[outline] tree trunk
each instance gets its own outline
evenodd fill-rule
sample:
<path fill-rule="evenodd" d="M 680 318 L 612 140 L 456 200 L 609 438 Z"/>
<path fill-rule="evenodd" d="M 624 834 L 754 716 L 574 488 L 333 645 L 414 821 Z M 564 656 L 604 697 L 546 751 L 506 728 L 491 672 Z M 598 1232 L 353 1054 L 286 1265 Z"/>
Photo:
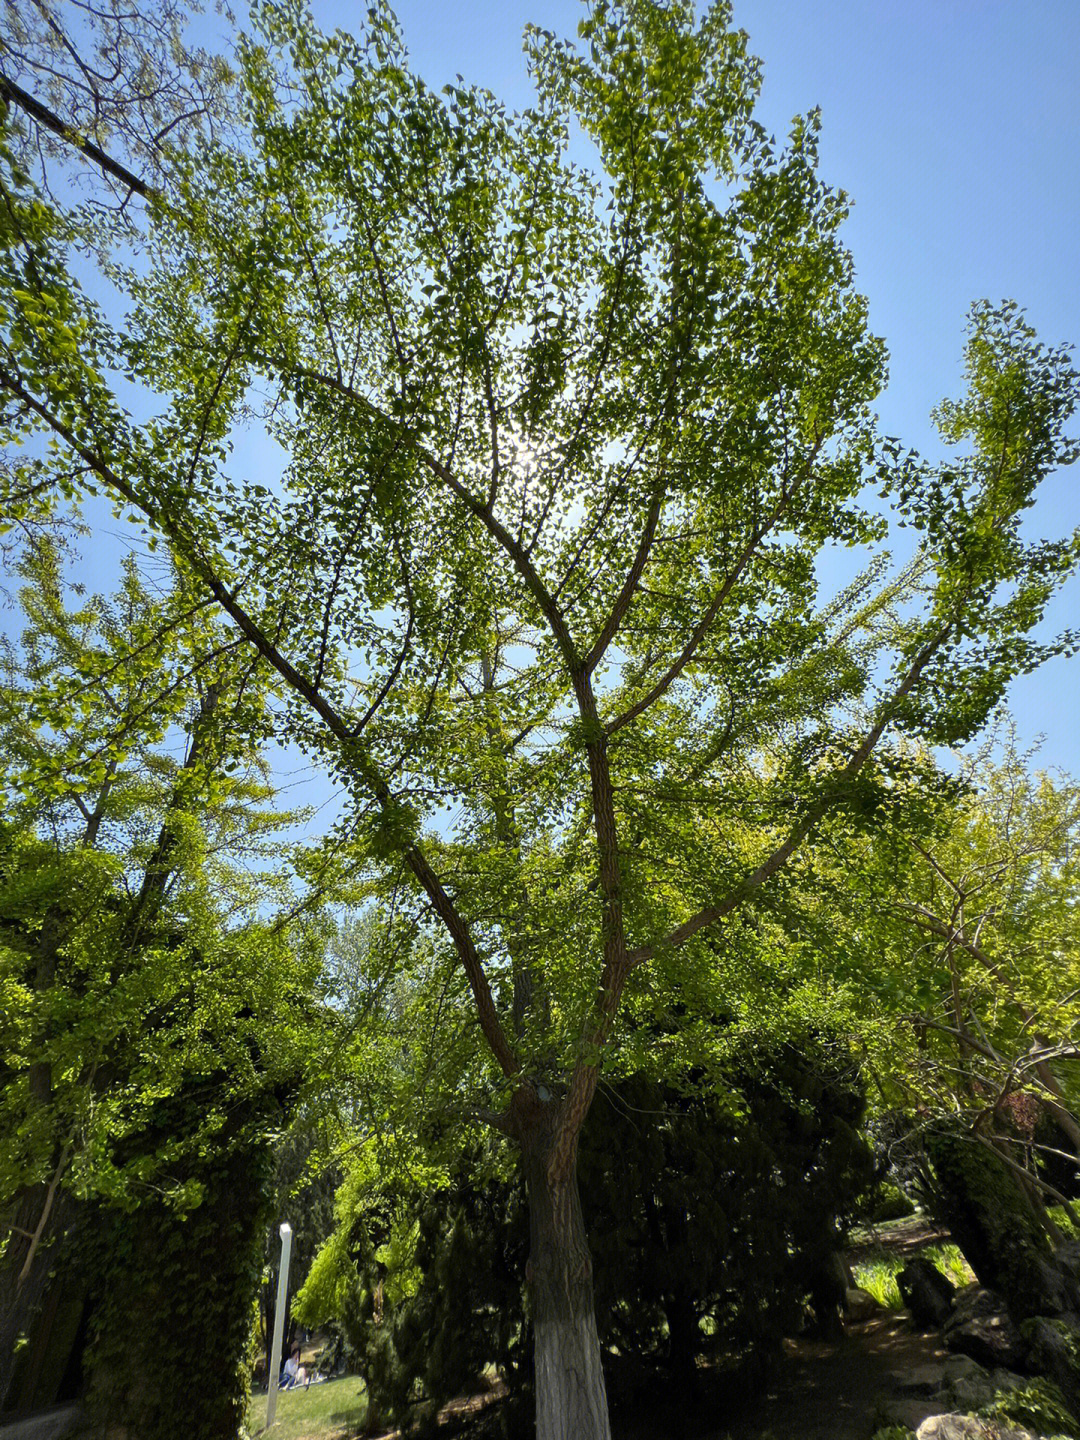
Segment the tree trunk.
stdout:
<path fill-rule="evenodd" d="M 958 1126 L 941 1126 L 927 1137 L 926 1147 L 934 1175 L 937 1207 L 980 1282 L 1001 1294 L 1017 1324 L 1033 1316 L 1071 1314 L 1080 1309 L 1080 1290 L 1074 1277 L 1060 1264 L 1026 1188 L 993 1147 Z"/>
<path fill-rule="evenodd" d="M 664 1308 L 669 1328 L 669 1371 L 681 1395 L 685 1397 L 688 1409 L 697 1404 L 700 1390 L 698 1360 L 701 1338 L 698 1316 L 690 1286 L 680 1281 L 665 1298 Z M 683 1416 L 673 1416 L 673 1433 L 677 1435 L 684 1433 L 682 1427 Z"/>
<path fill-rule="evenodd" d="M 559 1106 L 537 1102 L 519 1132 L 530 1210 L 530 1256 L 527 1272 L 534 1339 L 537 1440 L 610 1440 L 607 1402 L 593 1300 L 592 1267 L 580 1206 L 576 1168 L 577 1138 L 558 1134 Z"/>
<path fill-rule="evenodd" d="M 6 1251 L 0 1260 L 0 1408 L 10 1397 L 17 1340 L 27 1329 L 48 1288 L 50 1275 L 49 1251 L 56 1236 L 63 1233 L 73 1206 L 70 1194 L 60 1189 L 51 1196 L 46 1183 L 25 1188 L 15 1197 L 9 1212 L 0 1218 L 0 1225 L 10 1221 L 10 1232 Z M 28 1258 L 34 1259 L 36 1263 L 26 1264 Z"/>

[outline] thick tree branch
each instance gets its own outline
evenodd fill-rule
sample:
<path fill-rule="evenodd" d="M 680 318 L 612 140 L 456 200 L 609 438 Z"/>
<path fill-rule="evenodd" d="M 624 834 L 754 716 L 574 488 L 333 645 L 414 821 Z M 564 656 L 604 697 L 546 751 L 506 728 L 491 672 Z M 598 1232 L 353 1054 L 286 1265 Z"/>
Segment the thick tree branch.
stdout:
<path fill-rule="evenodd" d="M 98 147 L 72 129 L 56 114 L 5 76 L 0 75 L 0 98 L 8 104 L 17 106 L 37 123 L 70 144 L 102 170 L 145 199 L 160 199 L 160 193 Z"/>
<path fill-rule="evenodd" d="M 0 384 L 37 414 L 112 491 L 150 518 L 164 533 L 248 641 L 296 694 L 305 700 L 340 744 L 343 757 L 354 769 L 382 808 L 393 806 L 393 796 L 373 761 L 360 747 L 349 723 L 327 699 L 286 657 L 229 590 L 192 539 L 176 521 L 143 496 L 96 452 L 79 442 L 74 433 L 21 383 L 6 367 L 0 365 Z M 514 1075 L 521 1066 L 501 1026 L 484 967 L 467 926 L 419 846 L 413 843 L 402 855 L 454 942 L 473 993 L 481 1029 L 504 1075 Z"/>
<path fill-rule="evenodd" d="M 614 605 L 597 638 L 584 660 L 585 672 L 590 675 L 602 659 L 617 632 L 637 590 L 652 547 L 663 504 L 664 490 L 663 483 L 658 481 L 651 500 L 645 523 L 634 558 Z"/>
<path fill-rule="evenodd" d="M 70 1152 L 70 1145 L 66 1143 L 48 1184 L 40 1218 L 30 1239 L 30 1243 L 16 1282 L 17 1289 L 21 1289 L 30 1274 L 36 1254 L 44 1234 L 54 1203 L 59 1183 L 64 1173 Z"/>

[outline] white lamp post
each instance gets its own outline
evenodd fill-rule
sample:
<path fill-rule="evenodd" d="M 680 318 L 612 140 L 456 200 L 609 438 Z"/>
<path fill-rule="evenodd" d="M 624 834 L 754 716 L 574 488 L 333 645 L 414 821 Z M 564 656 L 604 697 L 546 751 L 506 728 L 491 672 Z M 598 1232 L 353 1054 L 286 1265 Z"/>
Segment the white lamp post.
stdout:
<path fill-rule="evenodd" d="M 288 1290 L 288 1278 L 293 1231 L 287 1221 L 279 1226 L 282 1245 L 274 1322 L 274 1328 L 268 1384 L 268 1395 L 266 1429 L 270 1428 L 274 1421 L 279 1382 L 285 1313 Z"/>

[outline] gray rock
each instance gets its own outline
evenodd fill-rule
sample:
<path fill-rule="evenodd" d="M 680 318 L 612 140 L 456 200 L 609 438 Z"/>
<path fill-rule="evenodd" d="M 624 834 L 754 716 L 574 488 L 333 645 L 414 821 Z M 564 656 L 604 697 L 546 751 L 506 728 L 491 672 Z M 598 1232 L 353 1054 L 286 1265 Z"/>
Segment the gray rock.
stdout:
<path fill-rule="evenodd" d="M 997 1421 L 950 1413 L 929 1417 L 920 1424 L 917 1431 L 917 1440 L 1040 1440 L 1032 1432 Z"/>
<path fill-rule="evenodd" d="M 852 1287 L 845 1291 L 844 1307 L 847 1318 L 854 1322 L 860 1322 L 871 1318 L 883 1312 L 884 1308 L 870 1293 L 858 1287 Z"/>
<path fill-rule="evenodd" d="M 957 1291 L 952 1311 L 944 1326 L 944 1341 L 950 1350 L 961 1353 L 990 1368 L 1013 1369 L 1024 1362 L 1025 1346 L 1005 1307 L 1003 1300 L 994 1292 L 974 1284 Z"/>
<path fill-rule="evenodd" d="M 73 1434 L 84 1422 L 83 1408 L 80 1403 L 74 1402 L 54 1407 L 33 1416 L 17 1419 L 0 1417 L 0 1437 L 4 1440 L 61 1440 Z"/>
<path fill-rule="evenodd" d="M 960 1379 L 943 1388 L 936 1398 L 945 1409 L 960 1411 L 974 1411 L 990 1404 L 994 1399 L 996 1392 L 994 1382 L 987 1371 L 980 1376 Z"/>
<path fill-rule="evenodd" d="M 951 1353 L 944 1358 L 943 1367 L 945 1383 L 953 1382 L 962 1378 L 967 1378 L 984 1375 L 988 1373 L 985 1369 L 969 1356 L 958 1353 Z"/>
<path fill-rule="evenodd" d="M 1080 1239 L 1069 1237 L 1062 1241 L 1056 1249 L 1056 1257 L 1059 1264 L 1075 1279 L 1080 1280 Z"/>
<path fill-rule="evenodd" d="M 971 1283 L 958 1287 L 954 1295 L 953 1309 L 955 1314 L 960 1314 L 964 1312 L 974 1303 L 976 1298 L 985 1289 L 976 1281 Z M 985 1292 L 993 1294 L 996 1292 Z"/>
<path fill-rule="evenodd" d="M 1022 1388 L 1028 1383 L 1024 1377 L 1001 1368 L 990 1372 L 964 1356 L 951 1356 L 949 1362 L 964 1362 L 963 1368 L 945 1366 L 947 1373 L 942 1387 L 935 1397 L 940 1402 L 941 1408 L 956 1411 L 976 1410 L 990 1404 L 999 1393 Z"/>
<path fill-rule="evenodd" d="M 943 1363 L 932 1363 L 914 1367 L 909 1370 L 894 1373 L 891 1378 L 893 1382 L 892 1388 L 894 1393 L 901 1396 L 922 1396 L 931 1397 L 937 1394 L 946 1382 L 945 1369 Z"/>
<path fill-rule="evenodd" d="M 1058 1256 L 1050 1259 L 1041 1257 L 1034 1262 L 1031 1268 L 1037 1303 L 1029 1303 L 1026 1315 L 1066 1315 L 1080 1303 L 1080 1288 L 1071 1270 L 1062 1264 Z"/>
<path fill-rule="evenodd" d="M 996 1391 L 1005 1392 L 1025 1388 L 1029 1382 L 1029 1378 L 1015 1372 L 999 1368 L 993 1371 L 992 1378 Z"/>
<path fill-rule="evenodd" d="M 914 1255 L 897 1275 L 897 1282 L 904 1304 L 910 1311 L 917 1327 L 923 1330 L 938 1329 L 944 1325 L 952 1310 L 955 1292 L 952 1282 L 927 1258 Z"/>
<path fill-rule="evenodd" d="M 915 1433 L 920 1424 L 928 1418 L 941 1412 L 943 1408 L 941 1404 L 927 1397 L 910 1397 L 905 1399 L 897 1398 L 880 1405 L 876 1412 L 878 1424 L 884 1427 L 897 1426 Z"/>

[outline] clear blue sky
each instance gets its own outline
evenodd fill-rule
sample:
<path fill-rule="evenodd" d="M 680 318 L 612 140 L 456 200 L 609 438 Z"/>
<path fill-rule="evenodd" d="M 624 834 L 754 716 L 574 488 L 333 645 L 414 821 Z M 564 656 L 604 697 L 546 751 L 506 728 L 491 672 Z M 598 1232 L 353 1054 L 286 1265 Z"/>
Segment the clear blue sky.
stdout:
<path fill-rule="evenodd" d="M 890 384 L 878 407 L 885 430 L 932 454 L 937 441 L 928 414 L 941 397 L 958 393 L 964 317 L 971 300 L 1013 298 L 1023 305 L 1045 341 L 1080 341 L 1080 0 L 734 0 L 734 17 L 765 64 L 760 119 L 781 134 L 794 114 L 822 107 L 821 169 L 827 182 L 845 188 L 855 203 L 846 233 L 875 331 L 886 338 L 891 352 Z M 486 86 L 517 109 L 531 100 L 520 36 L 527 22 L 570 36 L 585 8 L 572 0 L 477 0 L 472 5 L 433 0 L 398 0 L 396 7 L 415 68 L 434 86 L 463 77 Z M 1042 761 L 1080 774 L 1080 660 L 1052 662 L 1014 686 L 1009 698 L 1026 744 L 1045 733 Z M 1080 466 L 1057 476 L 1031 518 L 1031 530 L 1058 536 L 1080 525 Z M 311 0 L 321 28 L 354 28 L 367 7 L 344 0 Z M 1074 582 L 1056 601 L 1047 631 L 1080 624 L 1080 583 Z"/>

